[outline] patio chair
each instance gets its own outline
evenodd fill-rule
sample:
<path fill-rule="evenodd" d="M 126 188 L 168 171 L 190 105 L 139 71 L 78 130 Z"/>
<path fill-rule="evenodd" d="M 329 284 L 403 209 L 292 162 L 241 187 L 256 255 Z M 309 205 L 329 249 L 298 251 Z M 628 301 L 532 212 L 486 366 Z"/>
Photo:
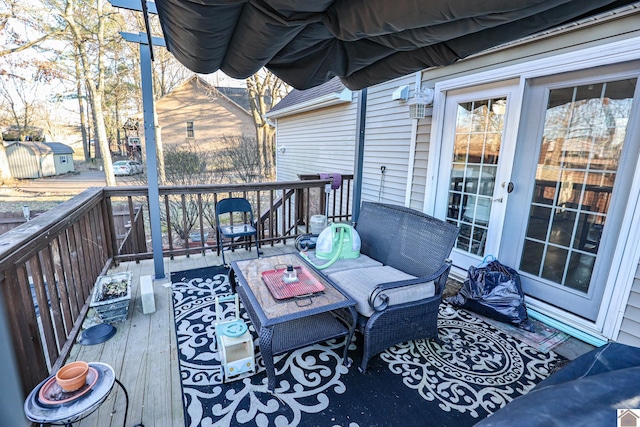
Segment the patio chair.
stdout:
<path fill-rule="evenodd" d="M 354 263 L 335 264 L 324 272 L 332 280 L 357 301 L 358 316 L 357 329 L 364 336 L 363 357 L 360 370 L 365 373 L 369 359 L 393 345 L 412 340 L 438 338 L 437 317 L 443 291 L 451 268 L 450 253 L 455 243 L 459 230 L 456 226 L 418 211 L 405 207 L 379 203 L 364 202 L 356 227 L 362 241 L 361 256 L 356 260 L 360 267 L 341 269 Z"/>
<path fill-rule="evenodd" d="M 226 265 L 224 250 L 224 239 L 230 239 L 232 245 L 235 239 L 241 237 L 249 237 L 248 249 L 250 247 L 252 235 L 255 239 L 256 249 L 258 257 L 261 253 L 259 248 L 258 235 L 254 222 L 252 207 L 248 200 L 244 198 L 228 198 L 217 201 L 216 208 L 216 225 L 218 230 L 217 237 L 217 243 L 222 255 L 224 265 Z M 228 224 L 221 224 L 221 216 L 228 216 L 229 220 Z M 241 223 L 234 223 L 234 219 L 238 218 L 238 214 L 242 218 Z"/>

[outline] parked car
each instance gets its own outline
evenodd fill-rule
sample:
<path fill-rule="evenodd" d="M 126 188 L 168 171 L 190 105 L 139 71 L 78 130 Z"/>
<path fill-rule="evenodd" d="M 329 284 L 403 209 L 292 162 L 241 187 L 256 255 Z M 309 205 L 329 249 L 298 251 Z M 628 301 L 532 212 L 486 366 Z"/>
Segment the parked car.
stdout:
<path fill-rule="evenodd" d="M 143 167 L 140 163 L 136 161 L 126 160 L 120 160 L 122 161 L 117 161 L 113 163 L 114 175 L 131 175 L 138 174 L 143 172 Z"/>

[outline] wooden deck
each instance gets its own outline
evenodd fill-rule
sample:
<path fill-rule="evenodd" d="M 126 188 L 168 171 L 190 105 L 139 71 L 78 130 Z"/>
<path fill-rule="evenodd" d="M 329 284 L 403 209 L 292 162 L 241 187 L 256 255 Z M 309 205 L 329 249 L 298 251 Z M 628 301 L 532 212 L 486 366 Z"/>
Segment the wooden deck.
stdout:
<path fill-rule="evenodd" d="M 140 301 L 139 276 L 153 274 L 153 261 L 123 263 L 110 272 L 130 271 L 132 275 L 132 300 L 127 321 L 116 323 L 117 332 L 114 337 L 102 344 L 87 346 L 75 344 L 67 362 L 81 360 L 107 363 L 114 368 L 117 378 L 126 387 L 129 397 L 129 405 L 126 425 L 130 427 L 142 422 L 147 427 L 176 427 L 184 425 L 182 397 L 178 360 L 178 356 L 169 277 L 172 272 L 223 264 L 221 258 L 209 251 L 205 256 L 199 254 L 164 259 L 166 278 L 163 282 L 154 282 L 156 312 L 146 315 L 142 313 Z M 98 410 L 73 426 L 86 427 L 122 427 L 125 410 L 125 397 L 121 389 L 115 384 L 111 394 Z M 593 348 L 573 338 L 554 350 L 572 359 Z M 295 251 L 291 241 L 288 245 L 264 246 L 264 257 Z M 226 255 L 227 261 L 256 257 L 255 248 L 251 252 L 241 249 Z M 447 292 L 455 293 L 460 286 L 452 282 L 447 287 Z"/>
<path fill-rule="evenodd" d="M 164 260 L 166 279 L 162 282 L 154 282 L 156 312 L 146 315 L 142 313 L 140 301 L 139 276 L 154 274 L 153 261 L 123 263 L 109 273 L 128 271 L 132 272 L 132 299 L 127 320 L 113 325 L 118 329 L 116 335 L 102 344 L 86 346 L 75 343 L 67 363 L 76 360 L 107 363 L 115 369 L 116 378 L 127 388 L 129 403 L 126 426 L 142 423 L 148 427 L 175 427 L 184 425 L 182 397 L 170 283 L 171 272 L 221 265 L 222 259 L 209 250 L 206 255 L 196 254 Z M 125 411 L 125 396 L 121 388 L 116 384 L 111 393 L 99 409 L 80 422 L 73 424 L 79 427 L 122 427 Z M 294 251 L 293 241 L 286 245 L 268 246 L 263 247 L 264 257 Z M 255 248 L 251 252 L 242 249 L 225 255 L 227 261 L 256 257 Z"/>

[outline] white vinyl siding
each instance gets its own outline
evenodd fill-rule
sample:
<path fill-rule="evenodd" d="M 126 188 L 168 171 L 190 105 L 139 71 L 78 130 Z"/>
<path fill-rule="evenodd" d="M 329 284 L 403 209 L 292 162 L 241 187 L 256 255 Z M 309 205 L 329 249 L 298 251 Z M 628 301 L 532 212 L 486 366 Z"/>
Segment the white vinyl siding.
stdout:
<path fill-rule="evenodd" d="M 406 102 L 396 101 L 391 100 L 392 93 L 400 86 L 409 84 L 413 96 L 414 74 L 368 88 L 367 110 L 366 121 L 362 197 L 362 201 L 376 201 L 404 205 L 409 167 L 408 162 L 411 146 L 411 120 L 409 116 L 409 108 Z M 385 167 L 384 178 L 381 173 L 381 166 Z"/>
<path fill-rule="evenodd" d="M 625 310 L 623 320 L 620 329 L 619 335 L 616 341 L 621 343 L 640 347 L 640 265 L 636 270 L 630 296 Z"/>
<path fill-rule="evenodd" d="M 413 176 L 411 190 L 409 207 L 418 210 L 422 210 L 424 205 L 424 201 L 426 189 L 427 171 L 427 165 L 429 157 L 429 142 L 431 138 L 432 108 L 427 109 L 427 117 L 418 120 L 418 125 L 416 137 L 415 158 L 413 168 Z"/>
<path fill-rule="evenodd" d="M 327 108 L 279 118 L 277 122 L 276 157 L 277 181 L 287 181 L 298 180 L 298 175 L 303 174 L 332 173 L 353 174 L 356 133 L 356 102 L 337 105 Z"/>

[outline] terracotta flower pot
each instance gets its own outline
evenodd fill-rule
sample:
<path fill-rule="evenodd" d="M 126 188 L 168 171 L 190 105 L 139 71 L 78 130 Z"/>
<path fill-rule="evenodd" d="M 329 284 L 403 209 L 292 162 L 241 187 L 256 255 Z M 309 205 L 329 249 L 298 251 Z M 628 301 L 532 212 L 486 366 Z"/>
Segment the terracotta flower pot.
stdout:
<path fill-rule="evenodd" d="M 66 392 L 72 392 L 79 389 L 86 384 L 86 379 L 89 369 L 88 363 L 83 361 L 77 361 L 68 364 L 59 369 L 56 374 L 56 380 L 59 386 Z"/>

